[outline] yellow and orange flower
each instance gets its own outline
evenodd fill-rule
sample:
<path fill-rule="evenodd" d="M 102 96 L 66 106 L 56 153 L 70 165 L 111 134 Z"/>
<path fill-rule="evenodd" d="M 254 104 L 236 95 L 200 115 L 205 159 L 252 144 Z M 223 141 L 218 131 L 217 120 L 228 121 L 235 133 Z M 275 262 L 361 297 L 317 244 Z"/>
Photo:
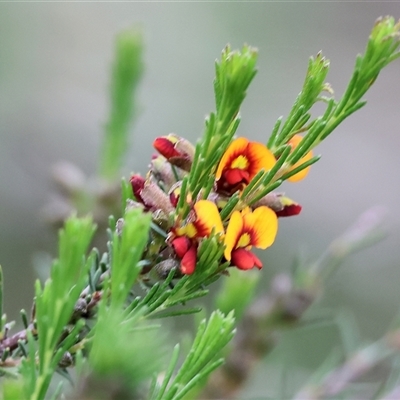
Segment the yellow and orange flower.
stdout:
<path fill-rule="evenodd" d="M 230 194 L 238 190 L 242 190 L 262 168 L 266 171 L 270 170 L 276 161 L 274 156 L 266 146 L 261 143 L 256 142 L 252 142 L 245 138 L 241 137 L 232 142 L 229 146 L 221 159 L 216 172 L 216 179 L 218 183 L 218 189 Z"/>
<path fill-rule="evenodd" d="M 310 166 L 309 166 L 287 179 L 291 182 L 296 182 L 301 180 L 305 178 L 308 174 L 310 169 Z M 311 150 L 295 164 L 288 170 L 290 171 L 296 168 L 313 157 L 313 153 Z M 303 139 L 301 135 L 295 134 L 288 142 L 288 143 L 292 148 L 293 150 L 298 146 L 302 139 Z"/>
<path fill-rule="evenodd" d="M 216 234 L 223 234 L 224 230 L 220 215 L 217 206 L 212 202 L 208 200 L 200 200 L 194 204 L 193 211 L 189 217 L 189 221 L 185 225 L 175 229 L 176 238 L 170 242 L 178 257 L 181 258 L 181 264 L 180 268 L 182 273 L 187 274 L 192 274 L 195 270 L 197 258 L 197 248 L 198 244 L 196 239 L 209 236 L 213 232 Z"/>
<path fill-rule="evenodd" d="M 262 268 L 262 262 L 250 251 L 253 246 L 258 248 L 265 249 L 273 244 L 277 233 L 278 225 L 278 221 L 276 213 L 271 209 L 264 206 L 260 206 L 253 211 L 246 209 L 241 211 L 234 211 L 230 219 L 225 237 L 225 249 L 224 254 L 225 258 L 238 268 L 244 270 L 250 269 L 254 267 Z"/>
<path fill-rule="evenodd" d="M 194 238 L 205 237 L 209 236 L 214 229 L 214 233 L 223 233 L 224 230 L 220 215 L 217 206 L 212 201 L 206 200 L 200 200 L 194 204 L 193 209 L 194 213 L 190 216 L 187 224 L 176 229 L 176 234 L 179 236 L 185 236 L 191 239 Z"/>
<path fill-rule="evenodd" d="M 226 233 L 224 236 L 224 227 L 217 206 L 212 202 L 208 200 L 201 200 L 194 205 L 192 214 L 186 225 L 176 228 L 175 233 L 176 237 L 172 240 L 171 244 L 176 254 L 181 260 L 180 269 L 183 274 L 192 274 L 195 270 L 197 259 L 197 252 L 199 239 L 210 236 L 212 232 L 219 234 L 224 238 L 225 249 L 224 254 L 226 260 L 230 261 L 232 265 L 240 269 L 245 270 L 255 267 L 262 269 L 262 262 L 250 251 L 253 246 L 258 248 L 265 249 L 273 244 L 277 233 L 278 225 L 278 221 L 276 213 L 270 208 L 265 206 L 261 206 L 252 211 L 248 208 L 241 211 L 234 211 L 229 221 Z"/>

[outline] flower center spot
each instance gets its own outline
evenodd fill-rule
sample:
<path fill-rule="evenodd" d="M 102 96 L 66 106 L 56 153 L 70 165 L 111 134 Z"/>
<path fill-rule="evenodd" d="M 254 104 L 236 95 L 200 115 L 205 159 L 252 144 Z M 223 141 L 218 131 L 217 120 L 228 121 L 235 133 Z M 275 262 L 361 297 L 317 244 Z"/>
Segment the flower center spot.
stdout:
<path fill-rule="evenodd" d="M 231 166 L 232 169 L 236 169 L 234 168 L 245 170 L 248 168 L 249 164 L 249 161 L 246 156 L 240 155 L 232 161 Z"/>
<path fill-rule="evenodd" d="M 245 248 L 251 244 L 251 238 L 249 234 L 250 233 L 245 233 L 241 235 L 237 243 L 236 248 Z"/>
<path fill-rule="evenodd" d="M 197 230 L 193 223 L 189 223 L 186 225 L 176 229 L 176 232 L 178 236 L 185 236 L 191 239 L 197 236 Z"/>
<path fill-rule="evenodd" d="M 192 238 L 196 237 L 197 233 L 197 230 L 193 223 L 190 223 L 186 225 L 186 235 L 190 238 Z"/>

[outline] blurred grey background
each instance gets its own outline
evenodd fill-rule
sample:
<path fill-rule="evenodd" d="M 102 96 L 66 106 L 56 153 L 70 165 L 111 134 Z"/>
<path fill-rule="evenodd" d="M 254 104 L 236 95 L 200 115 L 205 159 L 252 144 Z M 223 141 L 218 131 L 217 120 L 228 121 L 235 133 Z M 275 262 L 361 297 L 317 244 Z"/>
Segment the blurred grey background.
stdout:
<path fill-rule="evenodd" d="M 50 168 L 57 160 L 68 160 L 77 164 L 89 175 L 96 171 L 102 128 L 108 116 L 108 90 L 115 34 L 131 25 L 140 26 L 144 34 L 146 71 L 139 91 L 140 113 L 134 128 L 134 142 L 126 163 L 125 174 L 135 171 L 144 172 L 153 151 L 150 143 L 157 136 L 173 132 L 195 141 L 202 132 L 205 115 L 214 109 L 212 85 L 214 74 L 214 61 L 228 42 L 236 49 L 246 43 L 259 48 L 258 73 L 250 88 L 242 112 L 242 121 L 238 134 L 260 141 L 266 141 L 277 118 L 287 114 L 302 85 L 309 57 L 321 50 L 332 63 L 328 79 L 339 99 L 350 77 L 356 54 L 364 50 L 372 26 L 377 17 L 389 14 L 400 18 L 399 2 L 219 2 L 31 3 L 0 3 L 0 263 L 4 269 L 6 311 L 13 320 L 21 307 L 30 309 L 33 293 L 33 256 L 42 250 L 56 255 L 55 235 L 43 222 L 40 211 L 53 189 L 50 180 Z M 363 338 L 374 339 L 382 334 L 397 311 L 400 298 L 400 232 L 399 228 L 400 116 L 399 109 L 400 65 L 399 60 L 385 69 L 367 95 L 368 105 L 344 122 L 316 151 L 323 156 L 303 182 L 284 185 L 285 192 L 304 206 L 300 217 L 281 220 L 277 242 L 264 256 L 265 266 L 262 272 L 265 285 L 276 272 L 289 269 L 295 256 L 300 251 L 313 260 L 365 210 L 375 205 L 383 205 L 389 210 L 391 235 L 384 242 L 349 259 L 328 285 L 320 304 L 335 310 L 352 310 Z M 297 352 L 333 332 L 329 326 L 313 335 L 300 331 L 288 346 L 294 362 Z"/>

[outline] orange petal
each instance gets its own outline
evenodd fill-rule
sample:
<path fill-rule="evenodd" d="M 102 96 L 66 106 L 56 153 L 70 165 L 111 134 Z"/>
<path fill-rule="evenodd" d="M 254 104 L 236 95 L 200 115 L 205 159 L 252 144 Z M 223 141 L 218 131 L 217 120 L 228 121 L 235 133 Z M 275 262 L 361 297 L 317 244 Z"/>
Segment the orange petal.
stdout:
<path fill-rule="evenodd" d="M 263 169 L 266 171 L 270 170 L 276 162 L 276 160 L 273 154 L 264 144 L 256 142 L 249 142 L 247 149 L 246 154 L 249 160 L 249 166 L 248 170 L 249 174 L 249 180 L 251 180 L 259 171 Z"/>
<path fill-rule="evenodd" d="M 238 157 L 244 154 L 249 143 L 248 139 L 242 137 L 236 139 L 231 142 L 220 161 L 219 165 L 216 172 L 216 180 L 220 179 L 224 170 L 230 168 L 230 163 Z"/>
<path fill-rule="evenodd" d="M 265 249 L 273 244 L 277 233 L 278 225 L 278 220 L 276 214 L 273 210 L 269 208 L 264 206 L 260 206 L 251 213 L 244 215 L 244 227 L 243 229 L 249 232 L 251 236 L 251 245 L 252 245 L 258 248 Z"/>
<path fill-rule="evenodd" d="M 224 232 L 222 221 L 217 207 L 212 201 L 206 200 L 201 200 L 194 204 L 194 208 L 196 215 L 196 220 L 194 224 L 197 230 L 197 236 L 202 237 L 209 236 L 213 230 L 215 234 L 222 233 Z"/>
<path fill-rule="evenodd" d="M 229 221 L 226 233 L 224 242 L 225 246 L 224 255 L 227 261 L 231 261 L 231 255 L 232 251 L 235 247 L 242 233 L 243 223 L 242 214 L 238 211 L 234 211 Z"/>
<path fill-rule="evenodd" d="M 291 182 L 296 182 L 301 180 L 305 178 L 308 174 L 310 169 L 310 166 L 304 169 L 296 174 L 287 179 Z M 292 170 L 296 168 L 313 157 L 313 152 L 309 151 L 305 156 L 301 158 L 298 162 L 291 167 L 290 170 Z M 288 142 L 288 144 L 292 146 L 293 149 L 297 147 L 300 143 L 302 139 L 302 135 L 294 135 Z"/>

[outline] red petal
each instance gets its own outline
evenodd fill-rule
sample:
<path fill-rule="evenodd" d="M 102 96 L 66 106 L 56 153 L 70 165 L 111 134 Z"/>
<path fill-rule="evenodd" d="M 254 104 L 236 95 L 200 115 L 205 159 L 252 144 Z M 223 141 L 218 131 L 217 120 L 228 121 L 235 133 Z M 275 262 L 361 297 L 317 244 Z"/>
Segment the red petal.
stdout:
<path fill-rule="evenodd" d="M 228 170 L 224 173 L 224 177 L 229 184 L 231 185 L 235 185 L 242 182 L 248 184 L 249 182 L 249 173 L 245 170 L 244 170 L 236 168 Z"/>
<path fill-rule="evenodd" d="M 181 261 L 181 264 L 180 269 L 183 274 L 185 274 L 189 275 L 194 273 L 196 265 L 197 255 L 197 248 L 193 245 L 186 253 L 183 257 Z"/>
<path fill-rule="evenodd" d="M 276 215 L 279 217 L 285 217 L 297 215 L 301 212 L 302 208 L 302 207 L 300 204 L 294 203 L 293 204 L 285 206 L 284 207 L 282 210 L 276 212 Z"/>
<path fill-rule="evenodd" d="M 136 199 L 143 202 L 141 195 L 141 191 L 143 190 L 145 183 L 145 179 L 139 175 L 134 175 L 130 178 L 130 182 L 132 186 L 133 193 Z"/>
<path fill-rule="evenodd" d="M 171 204 L 174 206 L 172 207 L 176 207 L 178 203 L 179 199 L 179 194 L 178 196 L 175 192 L 171 192 L 169 196 Z"/>
<path fill-rule="evenodd" d="M 262 264 L 261 260 L 253 253 L 251 253 L 252 256 L 254 260 L 254 266 L 258 268 L 259 269 L 261 269 L 263 265 Z"/>
<path fill-rule="evenodd" d="M 232 253 L 232 255 L 231 264 L 242 270 L 246 270 L 251 269 L 254 267 L 256 267 L 260 269 L 262 268 L 262 263 L 259 259 L 259 258 L 249 251 L 248 251 L 243 248 L 238 248 L 240 249 L 235 249 Z"/>
<path fill-rule="evenodd" d="M 178 257 L 182 258 L 187 252 L 188 251 L 191 244 L 190 240 L 186 237 L 184 235 L 173 240 L 171 244 L 174 249 L 174 250 Z"/>
<path fill-rule="evenodd" d="M 175 149 L 175 146 L 173 142 L 164 137 L 160 137 L 155 139 L 153 143 L 153 147 L 161 154 L 166 158 L 169 159 L 172 157 L 177 157 L 182 155 Z"/>

